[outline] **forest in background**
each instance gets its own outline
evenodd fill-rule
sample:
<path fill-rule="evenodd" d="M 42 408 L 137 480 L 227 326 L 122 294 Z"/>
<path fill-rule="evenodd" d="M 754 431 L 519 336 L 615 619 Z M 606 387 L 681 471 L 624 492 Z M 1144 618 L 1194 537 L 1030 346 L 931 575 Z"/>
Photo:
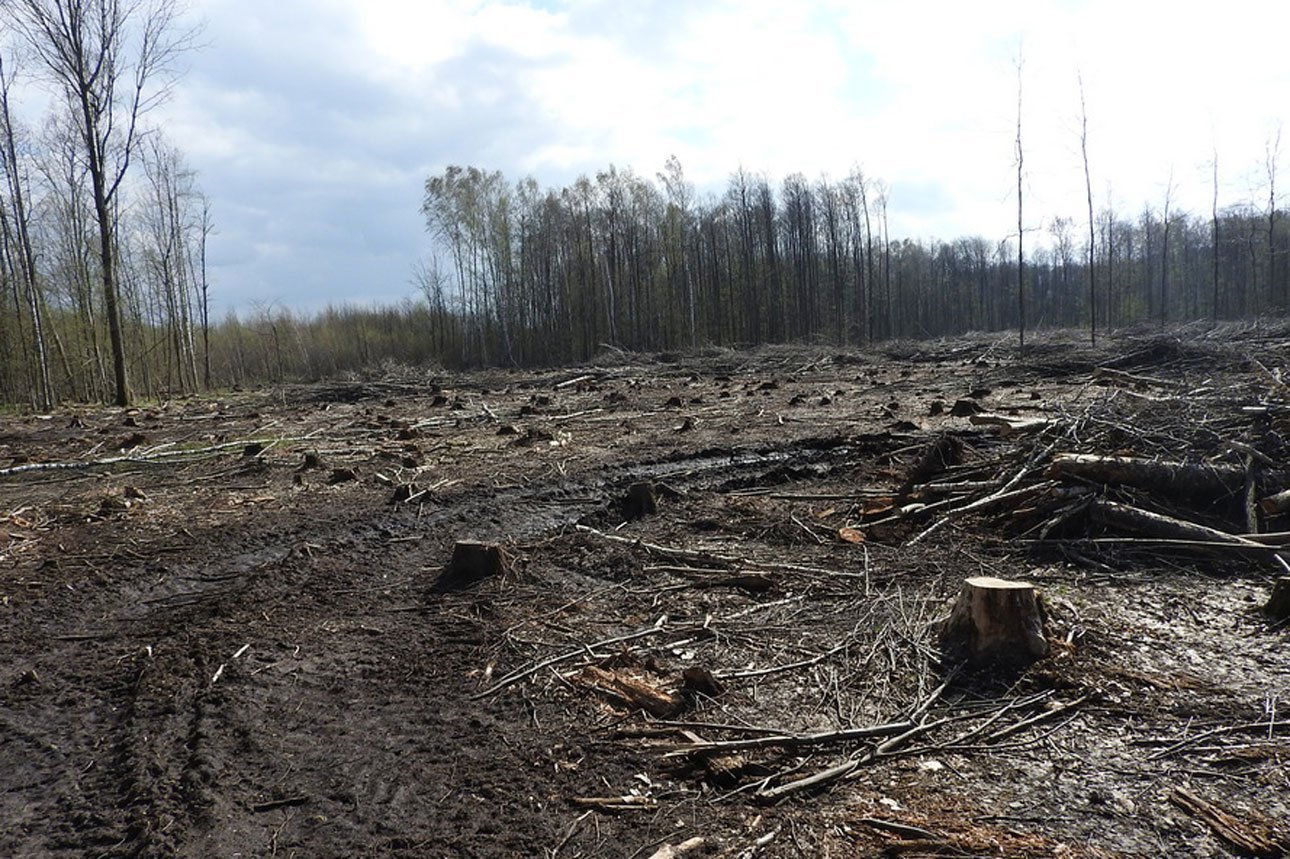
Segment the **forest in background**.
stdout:
<path fill-rule="evenodd" d="M 736 170 L 722 194 L 699 197 L 674 159 L 654 180 L 615 167 L 560 188 L 544 188 L 530 177 L 513 183 L 497 172 L 453 167 L 427 181 L 423 214 L 442 254 L 415 267 L 416 296 L 390 308 L 335 307 L 313 315 L 275 306 L 202 324 L 209 294 L 202 258 L 210 225 L 209 206 L 172 150 L 145 157 L 143 192 L 132 204 L 120 254 L 130 376 L 139 393 L 158 397 L 217 387 L 321 378 L 391 363 L 453 367 L 550 365 L 583 361 L 608 348 L 642 352 L 802 341 L 846 345 L 1018 329 L 1016 238 L 964 237 L 952 241 L 894 238 L 888 233 L 890 195 L 884 183 L 855 171 L 838 181 L 791 175 L 775 186 L 765 175 Z M 1270 204 L 1241 203 L 1203 215 L 1150 206 L 1132 214 L 1102 209 L 1094 220 L 1093 266 L 1098 331 L 1131 325 L 1247 318 L 1283 312 L 1290 304 L 1290 219 Z M 59 399 L 106 399 L 112 390 L 88 227 L 64 186 L 49 184 L 40 200 L 39 298 L 52 349 L 51 382 Z M 1023 272 L 1030 328 L 1089 328 L 1088 224 L 1072 217 L 1051 219 L 1043 237 L 1031 235 Z M 5 240 L 5 310 L 0 316 L 0 393 L 10 403 L 32 403 L 31 316 L 21 295 L 26 287 Z"/>
<path fill-rule="evenodd" d="M 1210 212 L 1179 211 L 1172 180 L 1161 201 L 1135 212 L 1093 207 L 1077 215 L 1019 214 L 1019 222 L 1045 224 L 1007 237 L 913 238 L 890 235 L 890 187 L 857 168 L 841 179 L 793 174 L 778 180 L 739 168 L 719 193 L 699 193 L 674 157 L 653 177 L 613 166 L 560 188 L 473 167 L 450 167 L 426 180 L 421 213 L 437 252 L 414 267 L 407 301 L 388 307 L 343 306 L 307 314 L 274 304 L 213 320 L 206 252 L 214 227 L 212 208 L 179 150 L 145 120 L 174 82 L 173 63 L 194 37 L 177 26 L 172 0 L 129 3 L 74 0 L 14 0 L 3 7 L 30 75 L 43 79 L 56 99 L 42 126 L 26 127 L 10 103 L 19 72 L 0 51 L 0 401 L 41 411 L 61 401 L 114 401 L 189 394 L 206 389 L 313 379 L 394 363 L 451 367 L 552 365 L 584 361 L 604 350 L 653 351 L 805 341 L 843 346 L 968 332 L 1082 327 L 1094 333 L 1134 324 L 1251 318 L 1290 310 L 1290 226 L 1277 194 L 1277 144 L 1270 142 L 1258 198 L 1219 207 L 1217 156 Z M 1018 107 L 1018 203 L 1024 182 Z"/>

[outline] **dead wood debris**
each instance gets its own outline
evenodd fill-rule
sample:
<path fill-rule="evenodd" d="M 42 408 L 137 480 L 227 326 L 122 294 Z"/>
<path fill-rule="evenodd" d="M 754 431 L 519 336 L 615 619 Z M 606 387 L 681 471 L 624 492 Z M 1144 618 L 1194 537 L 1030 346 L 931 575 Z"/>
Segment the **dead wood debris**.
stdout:
<path fill-rule="evenodd" d="M 1245 855 L 1275 859 L 1286 856 L 1290 848 L 1290 838 L 1276 832 L 1273 826 L 1268 822 L 1239 816 L 1210 801 L 1206 800 L 1184 787 L 1175 787 L 1170 794 L 1170 801 L 1205 823 L 1217 837 Z"/>

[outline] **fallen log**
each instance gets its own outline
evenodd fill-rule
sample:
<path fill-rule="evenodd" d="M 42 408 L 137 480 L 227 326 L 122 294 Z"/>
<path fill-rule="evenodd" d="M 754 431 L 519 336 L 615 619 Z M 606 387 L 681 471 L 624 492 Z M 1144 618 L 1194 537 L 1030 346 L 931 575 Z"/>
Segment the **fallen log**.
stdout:
<path fill-rule="evenodd" d="M 965 655 L 969 662 L 1027 663 L 1046 656 L 1049 649 L 1044 633 L 1045 616 L 1034 585 L 1027 582 L 1011 581 L 990 577 L 973 577 L 965 580 L 963 589 L 950 615 L 941 626 L 941 643 L 944 650 Z"/>
<path fill-rule="evenodd" d="M 1168 541 L 1191 544 L 1200 548 L 1235 549 L 1255 552 L 1260 555 L 1271 555 L 1270 547 L 1254 540 L 1196 523 L 1145 510 L 1125 504 L 1103 500 L 1096 500 L 1089 505 L 1090 516 L 1096 521 L 1110 527 Z"/>
<path fill-rule="evenodd" d="M 1246 467 L 1208 463 L 1198 464 L 1148 460 L 1126 457 L 1060 453 L 1055 455 L 1047 470 L 1047 476 L 1051 478 L 1076 478 L 1104 484 L 1124 485 L 1174 494 L 1214 496 L 1231 495 L 1242 492 L 1245 487 L 1247 471 Z M 1284 479 L 1284 475 L 1279 475 L 1278 483 Z"/>
<path fill-rule="evenodd" d="M 1001 436 L 1007 436 L 1014 433 L 1037 432 L 1055 425 L 1054 421 L 1044 418 L 1027 418 L 1011 417 L 990 413 L 970 415 L 969 422 L 974 425 L 995 427 Z"/>

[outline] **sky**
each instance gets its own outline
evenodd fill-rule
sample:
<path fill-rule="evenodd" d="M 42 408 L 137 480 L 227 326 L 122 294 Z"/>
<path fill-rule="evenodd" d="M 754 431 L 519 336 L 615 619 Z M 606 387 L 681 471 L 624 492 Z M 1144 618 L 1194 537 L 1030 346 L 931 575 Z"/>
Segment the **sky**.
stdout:
<path fill-rule="evenodd" d="M 1174 210 L 1209 213 L 1214 152 L 1218 154 L 1221 205 L 1267 201 L 1267 156 L 1290 104 L 1290 71 L 1281 44 L 1290 28 L 1290 3 L 1246 0 L 1205 4 L 1125 0 L 1022 0 L 1018 2 L 669 0 L 190 0 L 189 16 L 204 28 L 171 99 L 151 117 L 185 153 L 212 205 L 211 272 L 216 313 L 283 307 L 308 312 L 339 304 L 391 304 L 416 295 L 411 268 L 432 249 L 419 209 L 424 181 L 450 165 L 471 165 L 557 186 L 613 165 L 653 177 L 674 154 L 701 194 L 718 193 L 739 167 L 779 180 L 790 173 L 841 178 L 855 166 L 889 184 L 892 236 L 929 239 L 979 235 L 998 241 L 1016 233 L 1016 136 L 1020 63 L 1027 241 L 1040 242 L 1056 215 L 1085 218 L 1080 136 L 1080 77 L 1083 84 L 1095 205 L 1130 212 L 1160 206 L 1172 182 Z M 1290 164 L 1290 131 L 1277 163 Z"/>

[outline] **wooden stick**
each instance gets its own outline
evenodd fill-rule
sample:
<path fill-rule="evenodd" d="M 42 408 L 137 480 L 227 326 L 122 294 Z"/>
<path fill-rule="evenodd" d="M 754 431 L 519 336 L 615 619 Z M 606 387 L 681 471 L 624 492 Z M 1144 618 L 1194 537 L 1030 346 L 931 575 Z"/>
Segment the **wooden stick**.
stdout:
<path fill-rule="evenodd" d="M 997 741 L 1023 730 L 1033 725 L 1074 709 L 1089 699 L 1092 695 L 1084 695 L 1067 703 L 1045 711 L 1009 726 L 991 735 L 988 739 L 991 742 Z"/>
<path fill-rule="evenodd" d="M 526 668 L 509 674 L 491 686 L 471 696 L 471 700 L 479 700 L 488 697 L 517 682 L 535 674 L 549 667 L 571 659 L 586 655 L 597 648 L 637 640 L 659 634 L 665 631 L 665 618 L 661 618 L 654 626 L 631 633 L 606 639 L 548 658 Z"/>
<path fill-rule="evenodd" d="M 705 845 L 707 840 L 699 835 L 675 845 L 665 845 L 654 853 L 647 859 L 677 859 Z"/>
<path fill-rule="evenodd" d="M 852 759 L 809 776 L 774 787 L 761 790 L 755 796 L 762 801 L 774 802 L 790 794 L 829 784 L 844 778 L 859 768 L 862 760 Z"/>
<path fill-rule="evenodd" d="M 574 805 L 599 810 L 649 810 L 657 807 L 658 801 L 652 797 L 633 795 L 628 795 L 609 797 L 575 797 L 570 800 Z"/>
<path fill-rule="evenodd" d="M 1262 721 L 1215 728 L 1178 741 L 1167 747 L 1150 755 L 1147 760 L 1156 760 L 1170 755 L 1188 746 L 1215 736 L 1234 733 L 1240 733 L 1255 730 L 1268 731 L 1270 738 L 1276 729 L 1290 727 L 1290 721 Z"/>
<path fill-rule="evenodd" d="M 672 755 L 720 751 L 725 752 L 773 747 L 798 748 L 848 742 L 876 737 L 886 737 L 906 732 L 915 725 L 909 722 L 900 722 L 865 727 L 807 734 L 783 734 L 734 740 L 693 742 L 679 747 Z"/>
<path fill-rule="evenodd" d="M 906 839 L 917 839 L 940 842 L 946 841 L 945 837 L 922 828 L 874 818 L 859 818 L 856 822 L 864 825 L 900 836 Z"/>

